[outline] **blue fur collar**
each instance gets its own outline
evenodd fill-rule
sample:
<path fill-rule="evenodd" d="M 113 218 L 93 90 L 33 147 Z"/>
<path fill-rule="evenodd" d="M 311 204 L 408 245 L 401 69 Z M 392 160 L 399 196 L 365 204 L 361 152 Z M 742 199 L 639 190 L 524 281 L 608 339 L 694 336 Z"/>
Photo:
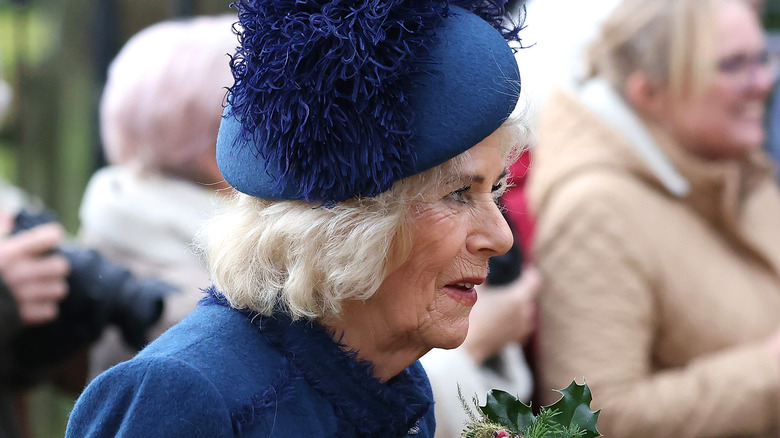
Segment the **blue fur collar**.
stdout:
<path fill-rule="evenodd" d="M 327 331 L 317 324 L 307 321 L 293 321 L 285 314 L 279 313 L 271 317 L 264 317 L 248 310 L 237 310 L 247 316 L 260 330 L 267 340 L 283 354 L 290 364 L 292 377 L 302 376 L 313 389 L 331 403 L 338 423 L 338 437 L 405 437 L 432 407 L 429 382 L 418 361 L 385 384 L 372 376 L 372 363 L 357 359 L 355 351 L 350 351 L 342 344 L 335 342 Z M 212 286 L 207 291 L 207 295 L 199 304 L 230 306 L 225 298 Z M 252 418 L 243 418 L 242 423 L 252 423 Z"/>

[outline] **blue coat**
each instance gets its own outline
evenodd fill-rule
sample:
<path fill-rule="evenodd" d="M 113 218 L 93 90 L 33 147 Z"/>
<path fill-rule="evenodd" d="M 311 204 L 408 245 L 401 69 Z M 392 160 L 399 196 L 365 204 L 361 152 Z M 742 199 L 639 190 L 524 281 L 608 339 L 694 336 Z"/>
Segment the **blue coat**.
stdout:
<path fill-rule="evenodd" d="M 262 317 L 230 308 L 213 292 L 188 316 L 157 339 L 135 357 L 104 372 L 87 387 L 78 400 L 70 416 L 66 437 L 240 437 L 432 437 L 435 428 L 430 387 L 419 361 L 385 384 L 370 375 L 370 364 L 356 360 L 353 354 L 346 353 L 321 327 L 305 322 L 292 322 L 286 316 Z"/>

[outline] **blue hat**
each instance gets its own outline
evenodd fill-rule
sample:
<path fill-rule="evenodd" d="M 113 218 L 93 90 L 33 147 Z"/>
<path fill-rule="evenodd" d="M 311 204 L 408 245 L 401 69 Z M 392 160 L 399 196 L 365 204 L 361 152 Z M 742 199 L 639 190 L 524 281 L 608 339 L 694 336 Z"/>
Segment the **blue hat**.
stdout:
<path fill-rule="evenodd" d="M 371 197 L 388 190 L 394 182 L 443 163 L 476 145 L 499 127 L 515 107 L 520 89 L 520 77 L 514 55 L 505 38 L 515 39 L 520 27 L 503 28 L 504 0 L 443 1 L 405 0 L 386 1 L 247 0 L 234 3 L 238 8 L 241 30 L 239 38 L 241 45 L 230 63 L 236 82 L 229 92 L 217 140 L 217 162 L 226 181 L 239 191 L 257 197 L 282 200 L 300 200 L 330 205 L 356 196 Z"/>

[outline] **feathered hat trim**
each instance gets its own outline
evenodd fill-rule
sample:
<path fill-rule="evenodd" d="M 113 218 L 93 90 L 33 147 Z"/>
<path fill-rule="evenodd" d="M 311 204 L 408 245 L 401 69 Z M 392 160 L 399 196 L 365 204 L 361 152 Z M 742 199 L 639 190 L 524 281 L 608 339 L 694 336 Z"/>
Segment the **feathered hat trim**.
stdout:
<path fill-rule="evenodd" d="M 239 191 L 258 197 L 273 199 L 295 199 L 328 205 L 357 196 L 374 196 L 387 190 L 396 181 L 442 163 L 478 143 L 499 126 L 515 106 L 519 89 L 519 76 L 513 55 L 503 36 L 515 40 L 520 26 L 504 27 L 504 1 L 348 0 L 244 0 L 232 4 L 238 8 L 240 46 L 230 62 L 236 83 L 230 88 L 218 140 L 217 159 L 224 178 Z M 454 117 L 456 132 L 449 132 Z"/>

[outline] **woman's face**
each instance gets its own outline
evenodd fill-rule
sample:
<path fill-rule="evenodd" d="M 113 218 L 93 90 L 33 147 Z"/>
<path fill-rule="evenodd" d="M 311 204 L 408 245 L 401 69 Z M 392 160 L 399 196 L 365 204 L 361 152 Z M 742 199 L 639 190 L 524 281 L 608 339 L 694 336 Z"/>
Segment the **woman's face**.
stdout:
<path fill-rule="evenodd" d="M 405 262 L 391 272 L 364 308 L 375 312 L 385 330 L 404 342 L 426 351 L 433 347 L 453 348 L 461 344 L 467 334 L 469 313 L 477 298 L 474 286 L 483 283 L 487 275 L 489 257 L 505 253 L 512 246 L 513 236 L 495 201 L 506 183 L 506 170 L 500 148 L 501 134 L 499 130 L 469 150 L 469 157 L 462 169 L 433 197 L 419 203 L 411 229 L 411 252 Z"/>
<path fill-rule="evenodd" d="M 723 1 L 716 12 L 716 27 L 717 37 L 715 73 L 711 85 L 701 94 L 688 98 L 681 102 L 671 102 L 662 116 L 674 137 L 685 147 L 695 154 L 708 159 L 723 159 L 738 158 L 761 148 L 765 135 L 763 127 L 766 100 L 772 85 L 772 75 L 769 68 L 764 35 L 755 15 L 744 3 L 737 1 Z"/>

